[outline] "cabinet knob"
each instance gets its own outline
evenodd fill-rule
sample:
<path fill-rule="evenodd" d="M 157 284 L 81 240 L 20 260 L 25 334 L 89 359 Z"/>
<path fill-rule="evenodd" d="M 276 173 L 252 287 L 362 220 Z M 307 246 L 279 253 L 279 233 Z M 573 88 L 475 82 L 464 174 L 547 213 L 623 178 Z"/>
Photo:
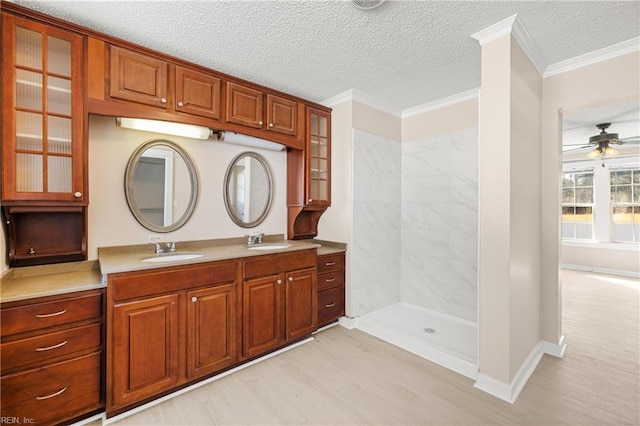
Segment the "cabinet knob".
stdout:
<path fill-rule="evenodd" d="M 294 278 L 291 276 L 289 276 L 288 279 L 290 282 L 293 282 Z"/>
<path fill-rule="evenodd" d="M 160 99 L 161 103 L 166 104 L 167 102 L 167 98 L 164 98 L 164 97 Z"/>
<path fill-rule="evenodd" d="M 275 282 L 278 284 L 282 284 L 282 280 L 280 279 L 279 279 Z"/>
<path fill-rule="evenodd" d="M 191 300 L 193 303 L 197 302 L 198 298 L 197 300 L 197 296 L 196 298 L 195 296 L 191 298 Z"/>
<path fill-rule="evenodd" d="M 312 202 L 313 201 L 310 197 L 308 200 L 308 202 Z"/>
<path fill-rule="evenodd" d="M 257 123 L 261 126 L 264 124 L 262 120 L 261 120 Z"/>
<path fill-rule="evenodd" d="M 273 123 L 269 123 L 269 127 L 272 128 L 274 127 L 274 124 Z"/>
<path fill-rule="evenodd" d="M 75 192 L 74 195 L 75 198 L 80 198 L 82 197 L 82 193 L 78 191 L 79 192 Z"/>
<path fill-rule="evenodd" d="M 178 105 L 179 107 L 183 107 L 184 105 L 184 103 L 180 101 L 179 100 Z"/>

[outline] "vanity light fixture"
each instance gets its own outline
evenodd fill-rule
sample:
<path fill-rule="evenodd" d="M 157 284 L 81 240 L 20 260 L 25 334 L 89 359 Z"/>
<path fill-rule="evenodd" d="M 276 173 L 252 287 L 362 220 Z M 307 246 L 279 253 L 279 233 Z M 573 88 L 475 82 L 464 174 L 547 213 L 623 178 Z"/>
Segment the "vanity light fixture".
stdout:
<path fill-rule="evenodd" d="M 212 130 L 206 127 L 188 124 L 164 121 L 134 118 L 118 117 L 116 121 L 117 126 L 130 129 L 166 134 L 191 138 L 207 140 L 212 136 L 213 132 Z"/>
<path fill-rule="evenodd" d="M 259 138 L 228 131 L 221 131 L 217 133 L 217 140 L 221 142 L 263 149 L 274 151 L 281 151 L 285 149 L 284 145 L 269 141 Z"/>

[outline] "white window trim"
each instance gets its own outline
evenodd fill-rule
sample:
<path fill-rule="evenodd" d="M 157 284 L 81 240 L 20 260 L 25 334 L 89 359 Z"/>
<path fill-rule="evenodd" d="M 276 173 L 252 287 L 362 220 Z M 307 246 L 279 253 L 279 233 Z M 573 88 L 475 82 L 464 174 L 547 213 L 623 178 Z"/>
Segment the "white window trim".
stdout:
<path fill-rule="evenodd" d="M 636 168 L 640 167 L 640 157 L 627 157 L 625 158 L 614 158 L 601 160 L 568 161 L 563 163 L 563 173 L 575 171 L 583 171 L 589 168 L 593 168 L 594 174 L 594 207 L 593 211 L 594 217 L 594 240 L 578 240 L 562 239 L 563 246 L 574 247 L 588 247 L 640 251 L 640 245 L 637 243 L 615 242 L 612 239 L 612 235 L 610 199 L 610 168 L 627 167 L 631 167 Z"/>

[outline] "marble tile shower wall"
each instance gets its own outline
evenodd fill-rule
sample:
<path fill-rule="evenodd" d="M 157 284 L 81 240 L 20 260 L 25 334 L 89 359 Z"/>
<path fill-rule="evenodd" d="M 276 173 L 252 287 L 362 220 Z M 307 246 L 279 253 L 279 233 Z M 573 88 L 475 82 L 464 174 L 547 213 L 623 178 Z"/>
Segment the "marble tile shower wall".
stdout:
<path fill-rule="evenodd" d="M 402 171 L 401 271 L 402 301 L 471 321 L 477 322 L 478 228 L 478 132 L 476 127 L 454 133 L 401 143 Z"/>
<path fill-rule="evenodd" d="M 353 142 L 353 217 L 352 240 L 350 247 L 351 266 L 350 315 L 360 316 L 399 301 L 401 293 L 400 288 L 401 278 L 400 263 L 401 241 L 401 144 L 397 141 L 391 140 L 354 129 Z"/>

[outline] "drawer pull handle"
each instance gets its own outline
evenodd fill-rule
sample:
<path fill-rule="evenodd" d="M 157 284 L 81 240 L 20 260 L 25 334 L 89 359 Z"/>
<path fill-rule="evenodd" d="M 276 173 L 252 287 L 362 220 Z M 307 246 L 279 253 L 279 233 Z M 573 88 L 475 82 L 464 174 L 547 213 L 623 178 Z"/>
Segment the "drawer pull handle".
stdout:
<path fill-rule="evenodd" d="M 327 278 L 326 277 L 325 282 L 332 282 L 336 280 L 336 278 Z"/>
<path fill-rule="evenodd" d="M 335 262 L 326 262 L 325 265 L 327 266 L 331 266 L 335 265 Z"/>
<path fill-rule="evenodd" d="M 36 400 L 44 400 L 49 399 L 53 397 L 57 396 L 61 394 L 67 390 L 67 387 L 65 387 L 59 391 L 47 396 L 36 397 Z"/>
<path fill-rule="evenodd" d="M 36 318 L 45 318 L 57 316 L 65 314 L 67 311 L 65 308 L 64 310 L 57 312 L 49 314 L 36 314 Z"/>
<path fill-rule="evenodd" d="M 334 301 L 333 303 L 327 304 L 325 306 L 326 308 L 330 308 L 335 306 L 336 304 Z"/>
<path fill-rule="evenodd" d="M 69 341 L 64 341 L 60 343 L 52 346 L 46 347 L 40 347 L 35 349 L 37 353 L 38 352 L 42 352 L 47 351 L 54 349 L 59 348 L 67 344 L 68 342 Z"/>

